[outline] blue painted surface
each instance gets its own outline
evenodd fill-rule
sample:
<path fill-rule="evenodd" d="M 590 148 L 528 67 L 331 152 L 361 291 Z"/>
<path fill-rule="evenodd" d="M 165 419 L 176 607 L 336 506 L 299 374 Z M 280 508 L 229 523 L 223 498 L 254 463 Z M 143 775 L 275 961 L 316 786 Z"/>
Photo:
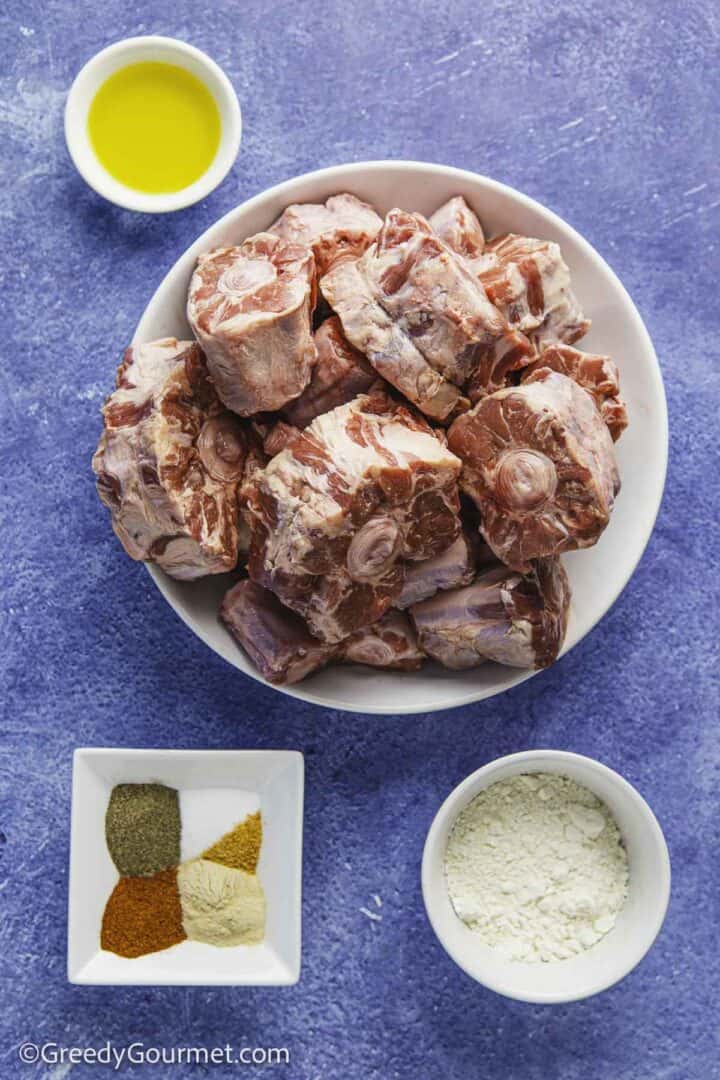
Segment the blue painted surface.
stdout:
<path fill-rule="evenodd" d="M 718 868 L 718 453 L 717 245 L 719 216 L 717 13 L 711 0 L 682 5 L 524 1 L 310 4 L 303 0 L 127 3 L 13 0 L 3 8 L 0 218 L 3 269 L 2 460 L 2 742 L 1 771 L 0 1076 L 96 1077 L 102 1067 L 19 1066 L 13 1048 L 26 1039 L 82 1046 L 250 1043 L 290 1048 L 293 1078 L 444 1078 L 706 1080 L 720 1076 L 717 1011 L 720 872 Z M 482 706 L 417 718 L 356 718 L 294 703 L 245 679 L 209 652 L 177 619 L 141 568 L 122 555 L 96 498 L 88 464 L 99 432 L 98 407 L 147 298 L 187 243 L 228 208 L 277 181 L 321 165 L 387 156 L 436 160 L 488 173 L 547 203 L 583 233 L 618 271 L 646 319 L 665 372 L 672 437 L 669 481 L 657 529 L 633 581 L 607 618 L 557 668 Z M 304 970 L 298 987 L 280 990 L 76 988 L 65 983 L 67 851 L 72 748 L 77 745 L 300 748 L 307 755 Z M 617 988 L 585 1003 L 550 1009 L 508 1002 L 476 986 L 441 952 L 424 917 L 417 873 L 425 832 L 441 799 L 466 773 L 499 754 L 544 745 L 587 753 L 622 771 L 647 796 L 665 828 L 674 868 L 673 898 L 664 931 L 645 963 Z M 232 77 L 244 106 L 245 132 L 240 163 L 219 190 L 192 211 L 155 219 L 115 210 L 88 190 L 69 164 L 61 131 L 65 91 L 82 62 L 108 41 L 145 31 L 173 34 L 210 51 Z M 203 1075 L 203 1069 L 127 1067 L 120 1075 Z M 376 892 L 383 898 L 382 922 L 374 927 L 359 910 Z"/>

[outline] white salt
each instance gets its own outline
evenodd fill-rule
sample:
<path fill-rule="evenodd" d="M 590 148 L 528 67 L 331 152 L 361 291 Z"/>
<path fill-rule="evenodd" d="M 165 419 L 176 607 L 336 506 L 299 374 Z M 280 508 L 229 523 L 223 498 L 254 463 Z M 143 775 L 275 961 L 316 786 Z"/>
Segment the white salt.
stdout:
<path fill-rule="evenodd" d="M 260 807 L 258 794 L 234 788 L 200 788 L 196 789 L 181 789 L 179 793 L 181 820 L 181 861 L 195 858 L 217 842 L 250 814 L 255 813 Z"/>

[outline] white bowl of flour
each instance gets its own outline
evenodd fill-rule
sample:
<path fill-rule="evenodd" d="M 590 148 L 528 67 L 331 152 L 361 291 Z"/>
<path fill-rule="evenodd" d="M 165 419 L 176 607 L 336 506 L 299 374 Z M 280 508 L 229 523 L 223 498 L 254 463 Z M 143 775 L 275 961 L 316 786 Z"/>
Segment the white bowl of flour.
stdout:
<path fill-rule="evenodd" d="M 465 972 L 488 988 L 511 998 L 538 1003 L 556 1003 L 582 999 L 614 985 L 639 963 L 657 936 L 665 916 L 670 893 L 670 866 L 666 844 L 656 817 L 636 790 L 616 772 L 589 758 L 567 752 L 538 750 L 509 755 L 482 767 L 460 784 L 443 803 L 427 835 L 422 864 L 422 888 L 428 917 L 444 949 Z"/>

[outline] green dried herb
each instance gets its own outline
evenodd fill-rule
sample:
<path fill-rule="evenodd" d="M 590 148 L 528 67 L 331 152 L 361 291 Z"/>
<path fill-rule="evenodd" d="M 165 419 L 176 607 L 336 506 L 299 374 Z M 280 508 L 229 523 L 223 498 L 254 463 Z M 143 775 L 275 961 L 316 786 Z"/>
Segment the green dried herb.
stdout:
<path fill-rule="evenodd" d="M 180 863 L 180 834 L 181 828 L 178 790 L 157 783 L 129 784 L 116 785 L 112 790 L 106 814 L 106 840 L 109 852 L 121 876 L 151 876 Z"/>

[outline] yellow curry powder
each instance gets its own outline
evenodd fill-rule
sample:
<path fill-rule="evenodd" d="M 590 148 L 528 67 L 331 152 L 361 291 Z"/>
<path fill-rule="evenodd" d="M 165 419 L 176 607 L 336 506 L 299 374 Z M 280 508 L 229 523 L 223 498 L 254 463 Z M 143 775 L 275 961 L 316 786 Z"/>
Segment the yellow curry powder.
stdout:
<path fill-rule="evenodd" d="M 257 811 L 247 817 L 201 855 L 204 859 L 252 874 L 256 873 L 262 840 L 262 827 L 261 812 Z"/>

